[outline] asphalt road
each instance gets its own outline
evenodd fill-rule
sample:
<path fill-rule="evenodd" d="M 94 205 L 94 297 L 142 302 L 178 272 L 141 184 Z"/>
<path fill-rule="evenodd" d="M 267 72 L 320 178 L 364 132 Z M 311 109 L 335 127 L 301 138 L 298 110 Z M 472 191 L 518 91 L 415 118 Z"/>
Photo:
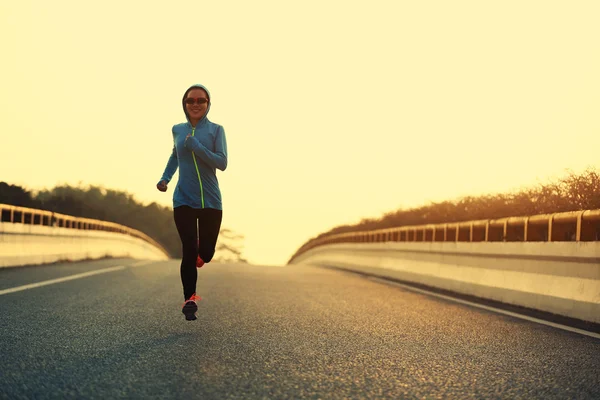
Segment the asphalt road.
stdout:
<path fill-rule="evenodd" d="M 0 398 L 5 399 L 170 399 L 349 399 L 358 398 L 427 399 L 600 399 L 600 340 L 417 293 L 346 272 L 313 267 L 209 264 L 200 270 L 198 292 L 201 297 L 197 321 L 186 321 L 180 310 L 183 299 L 177 261 L 155 262 L 135 267 L 136 260 L 105 260 L 90 262 L 7 269 L 0 269 Z M 14 292 L 7 289 L 116 266 L 125 266 L 108 272 Z"/>

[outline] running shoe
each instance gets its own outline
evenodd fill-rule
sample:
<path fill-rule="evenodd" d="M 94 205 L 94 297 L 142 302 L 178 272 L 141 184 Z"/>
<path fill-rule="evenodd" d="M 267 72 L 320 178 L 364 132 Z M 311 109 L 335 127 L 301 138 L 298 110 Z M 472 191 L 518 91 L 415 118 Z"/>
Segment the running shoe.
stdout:
<path fill-rule="evenodd" d="M 196 313 L 198 309 L 197 302 L 201 300 L 201 297 L 196 295 L 196 293 L 194 293 L 183 305 L 182 310 L 182 312 L 185 316 L 186 320 L 190 321 L 195 320 L 197 319 L 196 314 Z"/>

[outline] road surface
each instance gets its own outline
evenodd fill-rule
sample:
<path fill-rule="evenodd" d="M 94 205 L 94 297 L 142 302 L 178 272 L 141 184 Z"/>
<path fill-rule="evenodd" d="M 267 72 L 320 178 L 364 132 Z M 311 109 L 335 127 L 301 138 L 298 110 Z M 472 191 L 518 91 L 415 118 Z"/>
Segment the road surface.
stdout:
<path fill-rule="evenodd" d="M 309 266 L 257 266 L 241 264 L 208 264 L 199 271 L 198 293 L 201 297 L 197 321 L 186 321 L 180 310 L 183 301 L 178 260 L 147 262 L 123 259 L 57 264 L 46 266 L 0 269 L 0 398 L 5 399 L 169 399 L 365 399 L 600 399 L 600 339 L 574 333 L 429 296 L 347 272 Z"/>

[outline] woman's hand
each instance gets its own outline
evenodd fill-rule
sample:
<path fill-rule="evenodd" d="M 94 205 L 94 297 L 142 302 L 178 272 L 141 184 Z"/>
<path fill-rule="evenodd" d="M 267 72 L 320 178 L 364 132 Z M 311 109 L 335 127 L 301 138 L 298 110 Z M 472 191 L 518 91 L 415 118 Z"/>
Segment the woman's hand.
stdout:
<path fill-rule="evenodd" d="M 194 137 L 190 134 L 188 134 L 185 139 L 184 142 L 184 147 L 185 147 L 191 150 L 193 149 L 192 138 Z"/>
<path fill-rule="evenodd" d="M 166 192 L 167 190 L 167 185 L 166 181 L 162 180 L 157 184 L 157 189 L 162 192 Z"/>

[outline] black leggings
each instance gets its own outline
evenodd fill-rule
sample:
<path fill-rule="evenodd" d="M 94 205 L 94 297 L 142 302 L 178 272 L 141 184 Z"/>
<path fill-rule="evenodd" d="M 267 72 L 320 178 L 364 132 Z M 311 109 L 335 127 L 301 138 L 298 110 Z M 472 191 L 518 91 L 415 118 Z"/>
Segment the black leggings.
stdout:
<path fill-rule="evenodd" d="M 205 263 L 210 262 L 214 256 L 216 244 L 222 219 L 222 210 L 208 208 L 202 209 L 197 209 L 185 206 L 174 207 L 174 219 L 182 244 L 182 250 L 183 254 L 180 271 L 185 300 L 189 299 L 196 291 L 197 275 L 196 260 L 199 255 Z"/>

